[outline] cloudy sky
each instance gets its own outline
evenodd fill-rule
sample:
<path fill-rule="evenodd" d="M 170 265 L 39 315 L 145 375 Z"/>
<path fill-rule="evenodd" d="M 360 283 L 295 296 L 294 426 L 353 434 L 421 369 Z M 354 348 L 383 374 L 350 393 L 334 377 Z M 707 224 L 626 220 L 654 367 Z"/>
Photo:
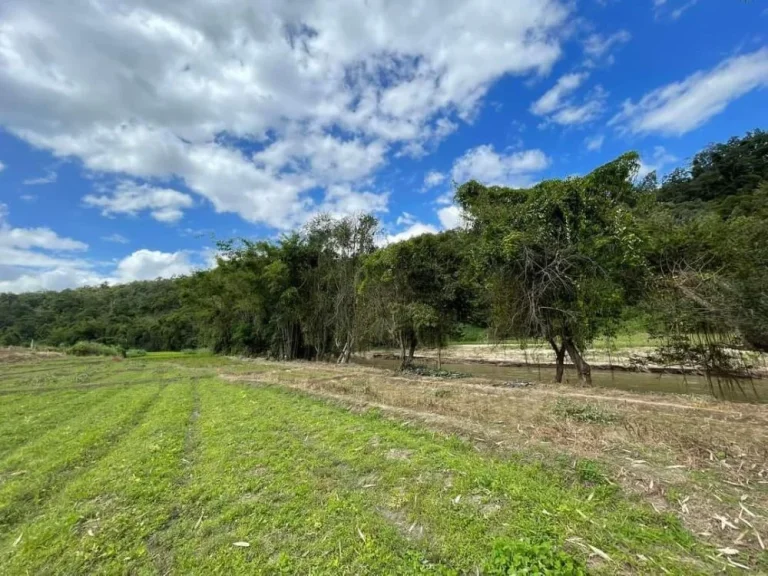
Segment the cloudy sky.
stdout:
<path fill-rule="evenodd" d="M 487 183 L 524 186 L 544 178 L 580 174 L 630 149 L 642 153 L 644 170 L 669 171 L 706 144 L 768 125 L 768 7 L 764 1 L 684 0 L 292 0 L 3 0 L 0 4 L 0 291 L 16 292 L 170 276 L 210 264 L 213 238 L 274 238 L 320 213 L 376 212 L 384 225 L 386 239 L 394 240 L 456 226 L 460 216 L 450 200 L 454 182 L 475 178 Z"/>

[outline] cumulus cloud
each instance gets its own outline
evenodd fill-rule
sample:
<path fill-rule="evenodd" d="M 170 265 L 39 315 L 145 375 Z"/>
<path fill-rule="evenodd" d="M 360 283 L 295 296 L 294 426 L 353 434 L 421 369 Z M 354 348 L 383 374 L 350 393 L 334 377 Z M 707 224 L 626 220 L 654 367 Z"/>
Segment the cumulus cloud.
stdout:
<path fill-rule="evenodd" d="M 550 163 L 550 159 L 540 150 L 536 149 L 514 152 L 510 154 L 497 153 L 492 145 L 484 145 L 469 150 L 461 157 L 455 161 L 452 170 L 452 177 L 454 181 L 460 184 L 473 179 L 488 185 L 498 185 L 523 186 L 530 182 L 533 174 L 546 168 Z"/>
<path fill-rule="evenodd" d="M 158 278 L 166 278 L 188 274 L 194 269 L 194 265 L 190 260 L 190 253 L 183 251 L 168 253 L 145 249 L 141 249 L 121 260 L 116 266 L 114 274 L 117 282 L 127 282 L 139 280 L 152 280 Z"/>
<path fill-rule="evenodd" d="M 434 226 L 419 222 L 415 222 L 402 231 L 394 234 L 386 235 L 383 242 L 384 245 L 395 243 L 426 234 L 435 234 L 440 231 Z"/>
<path fill-rule="evenodd" d="M 127 4 L 111 0 L 104 2 L 51 3 L 46 0 L 5 0 L 0 7 L 0 124 L 14 135 L 61 158 L 77 157 L 87 169 L 141 179 L 180 179 L 191 192 L 207 198 L 218 212 L 235 212 L 247 220 L 282 228 L 303 220 L 318 207 L 308 199 L 318 190 L 341 186 L 373 188 L 368 181 L 392 154 L 420 155 L 456 129 L 460 122 L 472 120 L 491 84 L 504 75 L 546 74 L 561 55 L 560 40 L 566 35 L 570 4 L 562 0 L 501 0 L 382 2 L 299 0 L 295 2 L 262 2 L 257 10 L 249 0 L 168 2 L 149 0 Z M 319 204 L 335 204 L 339 194 L 329 193 Z M 355 196 L 365 202 L 379 201 L 369 196 Z"/>
<path fill-rule="evenodd" d="M 183 210 L 194 206 L 194 200 L 188 195 L 173 189 L 156 187 L 146 184 L 141 185 L 131 181 L 123 181 L 118 183 L 114 190 L 110 194 L 98 195 L 86 195 L 83 199 L 85 206 L 101 208 L 102 214 L 106 216 L 111 216 L 117 214 L 126 214 L 135 215 L 143 211 L 149 211 L 153 218 L 162 222 L 175 222 L 183 217 Z"/>
<path fill-rule="evenodd" d="M 666 135 L 682 135 L 700 126 L 712 117 L 723 111 L 729 103 L 754 90 L 768 86 L 768 48 L 763 48 L 754 52 L 728 58 L 710 70 L 697 72 L 682 81 L 662 86 L 645 95 L 637 102 L 625 101 L 620 112 L 611 119 L 609 123 L 631 133 L 658 133 Z"/>
<path fill-rule="evenodd" d="M 437 186 L 446 180 L 446 175 L 436 170 L 432 170 L 425 175 L 424 182 L 424 188 L 432 188 Z"/>
<path fill-rule="evenodd" d="M 85 256 L 89 245 L 78 240 L 61 236 L 49 228 L 23 228 L 13 227 L 8 220 L 8 210 L 4 204 L 0 204 L 0 292 L 24 292 L 46 290 L 59 290 L 99 284 L 106 282 L 112 284 L 188 274 L 198 267 L 211 267 L 210 255 L 184 251 L 164 252 L 141 249 L 110 265 L 94 261 Z M 121 242 L 126 241 L 121 235 L 113 234 L 107 241 Z"/>
<path fill-rule="evenodd" d="M 63 237 L 48 228 L 18 228 L 11 225 L 8 219 L 8 210 L 4 204 L 0 204 L 0 292 L 12 291 L 17 292 L 35 289 L 58 289 L 66 286 L 62 284 L 64 277 L 74 278 L 77 274 L 71 271 L 83 270 L 88 266 L 87 262 L 76 255 L 87 250 L 87 244 L 71 238 Z M 60 270 L 59 274 L 50 274 L 55 270 Z"/>
<path fill-rule="evenodd" d="M 437 214 L 440 222 L 444 229 L 454 229 L 462 226 L 465 222 L 461 209 L 455 205 L 451 205 L 438 209 Z"/>

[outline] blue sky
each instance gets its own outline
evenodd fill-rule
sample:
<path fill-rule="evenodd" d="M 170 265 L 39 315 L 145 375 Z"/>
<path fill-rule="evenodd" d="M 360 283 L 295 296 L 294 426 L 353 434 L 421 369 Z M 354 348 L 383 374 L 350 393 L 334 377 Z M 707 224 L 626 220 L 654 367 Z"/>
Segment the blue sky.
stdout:
<path fill-rule="evenodd" d="M 582 174 L 630 149 L 642 153 L 643 170 L 665 174 L 707 144 L 768 125 L 768 2 L 728 0 L 428 0 L 251 1 L 84 0 L 56 3 L 40 0 L 5 0 L 0 6 L 0 291 L 20 292 L 169 276 L 212 265 L 213 238 L 272 238 L 300 226 L 317 213 L 375 212 L 383 224 L 382 243 L 458 226 L 462 218 L 451 200 L 452 183 L 474 178 L 489 184 L 526 186 L 546 178 Z"/>

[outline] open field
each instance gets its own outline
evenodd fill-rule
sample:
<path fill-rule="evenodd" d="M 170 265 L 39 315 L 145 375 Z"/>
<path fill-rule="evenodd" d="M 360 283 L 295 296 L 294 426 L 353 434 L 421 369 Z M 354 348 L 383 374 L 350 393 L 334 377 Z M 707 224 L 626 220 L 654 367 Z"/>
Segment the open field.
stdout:
<path fill-rule="evenodd" d="M 482 379 L 452 380 L 406 377 L 372 368 L 299 363 L 276 363 L 168 353 L 127 360 L 36 357 L 0 364 L 0 574 L 276 574 L 504 574 L 532 566 L 560 566 L 558 574 L 706 574 L 768 571 L 768 408 L 670 395 L 644 395 L 539 384 L 523 389 L 502 388 Z"/>

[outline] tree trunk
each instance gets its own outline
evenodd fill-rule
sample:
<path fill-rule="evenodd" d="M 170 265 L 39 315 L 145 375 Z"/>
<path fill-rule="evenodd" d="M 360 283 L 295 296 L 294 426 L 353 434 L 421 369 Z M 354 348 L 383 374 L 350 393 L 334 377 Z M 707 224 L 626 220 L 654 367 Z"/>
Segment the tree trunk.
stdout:
<path fill-rule="evenodd" d="M 561 345 L 559 347 L 554 339 L 549 339 L 549 342 L 554 351 L 556 355 L 556 368 L 555 383 L 562 383 L 564 374 L 564 362 L 566 349 L 564 343 Z"/>
<path fill-rule="evenodd" d="M 416 336 L 412 334 L 410 337 L 409 349 L 408 354 L 408 359 L 407 364 L 408 366 L 412 365 L 415 351 L 417 345 L 417 341 Z"/>
<path fill-rule="evenodd" d="M 438 371 L 442 369 L 441 352 L 441 345 L 442 344 L 438 343 L 437 358 L 437 369 Z"/>
<path fill-rule="evenodd" d="M 400 361 L 401 359 L 400 369 L 403 370 L 407 366 L 406 349 L 406 342 L 405 335 L 401 331 L 398 336 L 400 347 Z"/>
<path fill-rule="evenodd" d="M 592 387 L 591 368 L 587 362 L 583 358 L 581 354 L 572 339 L 569 338 L 565 340 L 564 345 L 572 362 L 575 366 L 579 375 L 580 382 L 585 385 Z"/>
<path fill-rule="evenodd" d="M 337 361 L 338 364 L 345 364 L 349 363 L 350 359 L 351 351 L 351 342 L 348 338 L 344 347 Z"/>

